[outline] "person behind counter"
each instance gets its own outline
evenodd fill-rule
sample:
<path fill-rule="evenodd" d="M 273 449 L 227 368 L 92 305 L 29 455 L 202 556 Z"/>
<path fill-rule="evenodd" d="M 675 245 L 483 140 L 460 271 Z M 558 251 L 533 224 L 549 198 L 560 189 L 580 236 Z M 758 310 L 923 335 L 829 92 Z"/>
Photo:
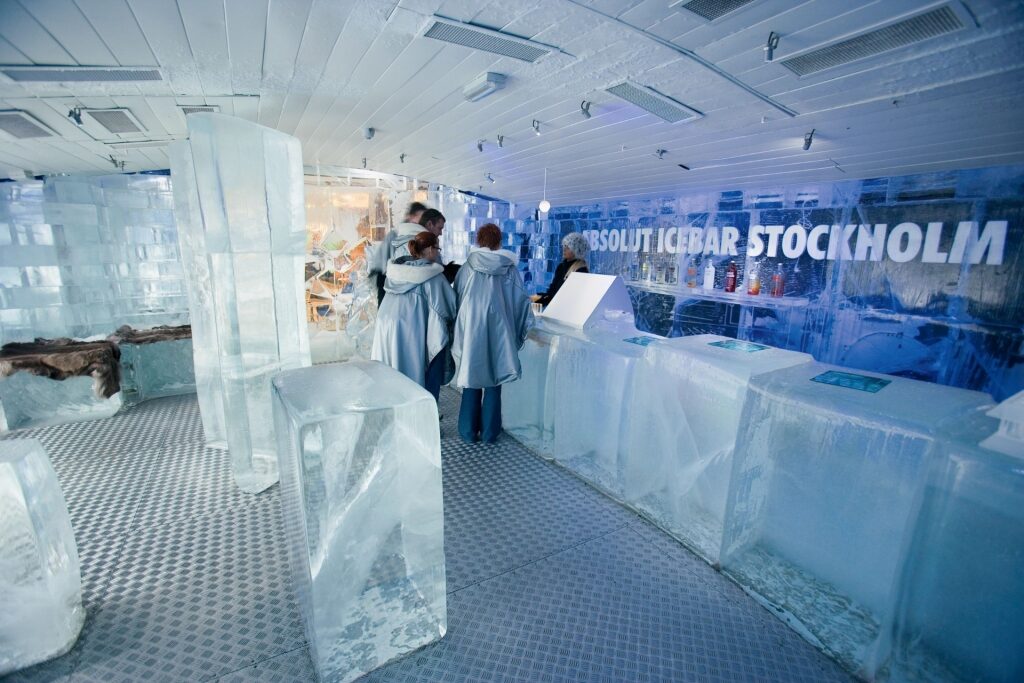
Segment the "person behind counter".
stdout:
<path fill-rule="evenodd" d="M 499 249 L 503 234 L 495 224 L 486 224 L 477 231 L 477 244 L 456 276 L 454 284 L 458 305 L 452 348 L 452 354 L 456 364 L 455 383 L 463 389 L 458 423 L 459 435 L 467 442 L 483 441 L 494 442 L 501 430 L 501 385 L 518 379 L 521 373 L 518 351 L 524 344 L 533 319 L 530 303 L 521 276 L 516 267 L 518 259 L 512 252 Z"/>
<path fill-rule="evenodd" d="M 566 235 L 561 241 L 563 260 L 556 268 L 551 285 L 547 292 L 533 296 L 531 300 L 547 306 L 557 293 L 566 279 L 574 272 L 589 273 L 586 260 L 589 252 L 589 241 L 580 233 L 574 232 Z"/>
<path fill-rule="evenodd" d="M 385 292 L 385 272 L 388 264 L 396 257 L 408 254 L 407 242 L 423 229 L 419 222 L 423 214 L 427 211 L 427 207 L 419 202 L 413 202 L 409 207 L 404 221 L 386 235 L 383 241 L 370 247 L 367 259 L 370 274 L 375 277 L 375 282 L 377 289 L 377 302 L 379 307 Z"/>
<path fill-rule="evenodd" d="M 387 293 L 378 311 L 370 358 L 387 364 L 427 389 L 437 401 L 441 386 L 451 380 L 448 361 L 451 338 L 450 331 L 456 315 L 455 293 L 443 277 L 443 266 L 438 262 L 439 252 L 437 235 L 423 230 L 408 241 L 409 256 L 400 256 L 387 266 L 385 289 Z"/>

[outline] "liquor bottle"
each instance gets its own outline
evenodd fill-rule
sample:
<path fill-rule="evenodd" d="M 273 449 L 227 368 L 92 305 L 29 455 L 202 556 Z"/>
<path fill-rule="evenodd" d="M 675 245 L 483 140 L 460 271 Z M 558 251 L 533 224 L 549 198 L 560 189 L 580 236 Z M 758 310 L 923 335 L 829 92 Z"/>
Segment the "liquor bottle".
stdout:
<path fill-rule="evenodd" d="M 674 259 L 669 262 L 666 271 L 666 283 L 670 285 L 676 284 L 677 278 L 677 264 Z"/>
<path fill-rule="evenodd" d="M 630 280 L 636 282 L 639 278 L 639 265 L 635 260 L 629 265 Z"/>
<path fill-rule="evenodd" d="M 704 269 L 702 288 L 707 290 L 714 289 L 715 267 L 709 258 L 708 263 Z"/>
<path fill-rule="evenodd" d="M 750 295 L 760 295 L 761 285 L 758 266 L 752 265 L 748 273 L 747 279 L 748 283 L 747 293 Z"/>
<path fill-rule="evenodd" d="M 784 295 L 785 277 L 782 264 L 780 263 L 777 268 L 771 279 L 771 284 L 770 295 L 774 297 L 781 297 Z"/>
<path fill-rule="evenodd" d="M 737 267 L 734 261 L 731 261 L 727 267 L 724 287 L 724 291 L 729 292 L 735 292 L 737 281 Z"/>
<path fill-rule="evenodd" d="M 687 263 L 685 282 L 687 287 L 694 288 L 697 286 L 697 269 L 695 261 L 693 257 L 689 257 Z"/>
<path fill-rule="evenodd" d="M 650 265 L 648 261 L 644 260 L 641 264 L 640 269 L 640 279 L 646 282 L 650 280 Z"/>

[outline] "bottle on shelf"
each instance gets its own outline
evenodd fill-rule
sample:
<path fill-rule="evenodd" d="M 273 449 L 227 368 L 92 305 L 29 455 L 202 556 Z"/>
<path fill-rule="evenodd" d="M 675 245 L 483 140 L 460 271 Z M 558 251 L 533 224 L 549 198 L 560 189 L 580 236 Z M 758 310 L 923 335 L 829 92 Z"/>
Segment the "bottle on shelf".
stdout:
<path fill-rule="evenodd" d="M 749 268 L 747 278 L 747 294 L 756 296 L 760 294 L 761 288 L 761 283 L 759 269 L 756 264 Z"/>
<path fill-rule="evenodd" d="M 632 261 L 629 266 L 629 277 L 630 281 L 637 281 L 639 278 L 639 265 L 637 261 Z"/>
<path fill-rule="evenodd" d="M 677 264 L 674 258 L 668 263 L 666 270 L 666 283 L 670 285 L 676 284 L 677 280 Z"/>
<path fill-rule="evenodd" d="M 697 286 L 697 267 L 694 259 L 692 256 L 688 258 L 687 263 L 685 281 L 687 287 L 694 288 Z"/>
<path fill-rule="evenodd" d="M 704 269 L 703 276 L 702 288 L 707 290 L 714 289 L 715 268 L 710 259 Z"/>
<path fill-rule="evenodd" d="M 724 286 L 724 292 L 735 292 L 736 290 L 738 271 L 735 261 L 730 261 L 727 267 Z"/>
<path fill-rule="evenodd" d="M 650 281 L 650 263 L 646 260 L 642 260 L 640 267 L 640 279 L 645 282 Z"/>
<path fill-rule="evenodd" d="M 776 270 L 771 279 L 771 284 L 770 295 L 774 297 L 781 297 L 784 295 L 785 281 L 785 276 L 782 264 L 779 263 Z"/>

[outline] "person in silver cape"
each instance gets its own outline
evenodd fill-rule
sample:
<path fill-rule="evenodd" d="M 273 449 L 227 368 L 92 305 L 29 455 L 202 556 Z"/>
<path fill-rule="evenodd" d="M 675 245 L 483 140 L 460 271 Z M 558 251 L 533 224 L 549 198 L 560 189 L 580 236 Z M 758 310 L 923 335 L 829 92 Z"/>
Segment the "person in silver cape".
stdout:
<path fill-rule="evenodd" d="M 448 361 L 452 326 L 457 312 L 454 292 L 443 276 L 443 266 L 437 262 L 439 251 L 437 235 L 423 230 L 408 241 L 410 255 L 398 258 L 387 266 L 385 288 L 387 293 L 378 312 L 370 358 L 387 364 L 427 389 L 437 401 L 441 386 L 451 380 L 451 365 Z"/>
<path fill-rule="evenodd" d="M 407 242 L 424 229 L 419 222 L 427 207 L 419 202 L 413 202 L 409 207 L 404 222 L 398 225 L 396 229 L 389 232 L 382 242 L 371 245 L 367 250 L 367 262 L 370 275 L 376 277 L 376 284 L 378 292 L 377 300 L 379 306 L 385 293 L 384 286 L 387 264 L 397 257 L 408 254 Z"/>
<path fill-rule="evenodd" d="M 463 389 L 458 424 L 460 436 L 467 442 L 479 441 L 494 442 L 501 430 L 501 385 L 519 379 L 521 372 L 518 350 L 523 346 L 533 321 L 531 306 L 522 278 L 516 267 L 518 258 L 511 252 L 499 249 L 502 237 L 500 229 L 494 223 L 481 226 L 477 234 L 478 247 L 472 249 L 464 266 L 459 270 L 454 283 L 458 304 L 452 350 L 456 366 L 455 384 Z"/>

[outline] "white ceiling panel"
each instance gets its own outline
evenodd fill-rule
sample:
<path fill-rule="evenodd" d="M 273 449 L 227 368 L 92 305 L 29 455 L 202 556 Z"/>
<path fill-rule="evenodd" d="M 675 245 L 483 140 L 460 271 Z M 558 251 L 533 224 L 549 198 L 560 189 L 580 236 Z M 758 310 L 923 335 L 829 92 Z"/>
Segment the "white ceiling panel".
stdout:
<path fill-rule="evenodd" d="M 77 6 L 82 11 L 92 28 L 97 32 L 104 43 L 113 54 L 121 66 L 154 66 L 158 63 L 132 11 L 124 0 L 75 0 Z"/>

